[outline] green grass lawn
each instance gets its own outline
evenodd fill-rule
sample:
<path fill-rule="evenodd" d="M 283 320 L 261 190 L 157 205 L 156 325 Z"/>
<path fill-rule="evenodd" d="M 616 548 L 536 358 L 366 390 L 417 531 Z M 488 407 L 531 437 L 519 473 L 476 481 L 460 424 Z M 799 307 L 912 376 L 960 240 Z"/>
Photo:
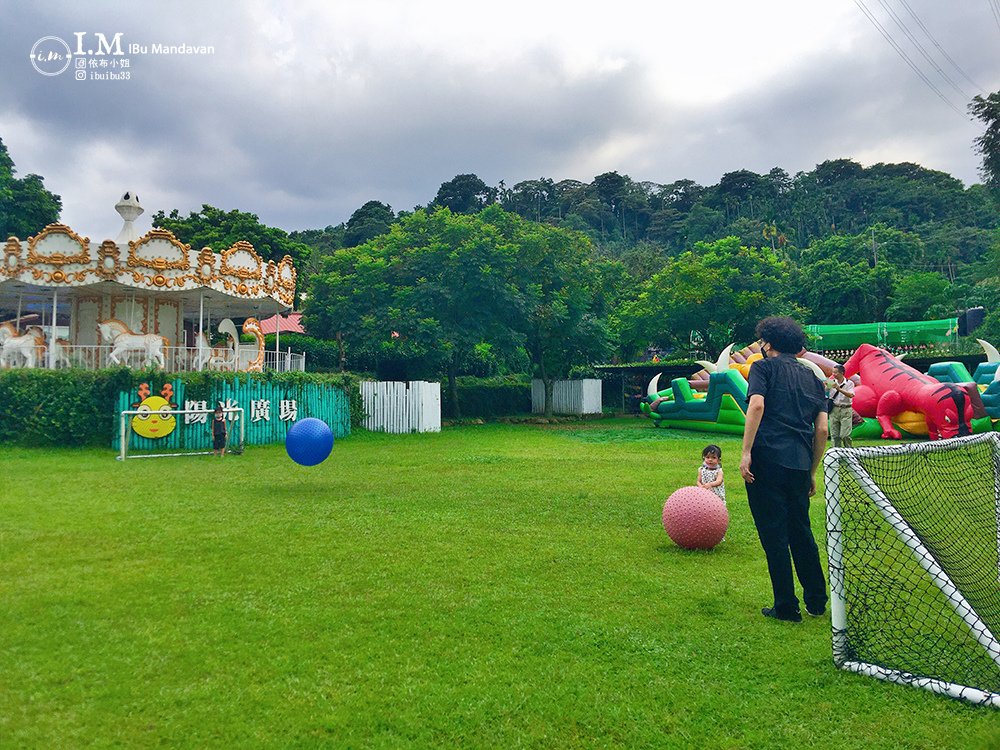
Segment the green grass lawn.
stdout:
<path fill-rule="evenodd" d="M 246 455 L 115 461 L 113 451 L 4 449 L 0 487 L 0 746 L 54 748 L 90 746 L 455 747 L 994 748 L 1000 746 L 1000 714 L 929 693 L 838 671 L 832 667 L 829 616 L 796 625 L 763 619 L 759 607 L 770 604 L 766 570 L 737 471 L 739 442 L 734 438 L 653 430 L 645 419 L 554 426 L 473 425 L 425 435 L 358 434 L 338 442 L 329 460 L 314 469 L 293 465 L 280 446 L 247 449 Z M 659 524 L 663 500 L 677 486 L 693 483 L 704 443 L 722 444 L 731 519 L 727 540 L 713 552 L 685 552 L 672 544 Z M 822 543 L 822 502 L 815 502 L 814 527 Z"/>

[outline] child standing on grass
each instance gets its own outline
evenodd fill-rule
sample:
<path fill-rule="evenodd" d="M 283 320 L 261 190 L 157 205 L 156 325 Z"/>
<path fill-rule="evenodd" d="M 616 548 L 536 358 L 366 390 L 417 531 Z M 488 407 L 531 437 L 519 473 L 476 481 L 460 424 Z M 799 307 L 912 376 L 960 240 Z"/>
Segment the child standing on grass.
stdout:
<path fill-rule="evenodd" d="M 702 455 L 704 460 L 698 471 L 698 477 L 697 486 L 711 491 L 725 503 L 726 497 L 723 470 L 721 464 L 721 448 L 713 443 L 704 448 Z"/>
<path fill-rule="evenodd" d="M 227 438 L 227 429 L 224 412 L 222 404 L 216 406 L 212 425 L 213 443 L 213 453 L 218 456 L 224 456 Z"/>

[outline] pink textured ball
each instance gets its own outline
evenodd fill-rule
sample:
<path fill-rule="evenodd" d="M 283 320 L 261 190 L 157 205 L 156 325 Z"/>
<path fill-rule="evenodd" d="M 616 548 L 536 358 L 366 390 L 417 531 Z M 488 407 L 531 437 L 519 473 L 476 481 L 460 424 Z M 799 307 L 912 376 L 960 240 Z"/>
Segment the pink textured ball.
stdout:
<path fill-rule="evenodd" d="M 669 496 L 664 504 L 662 518 L 663 526 L 671 540 L 685 549 L 712 549 L 722 540 L 728 527 L 729 519 L 725 503 L 711 491 L 695 486 L 686 486 L 678 489 Z"/>

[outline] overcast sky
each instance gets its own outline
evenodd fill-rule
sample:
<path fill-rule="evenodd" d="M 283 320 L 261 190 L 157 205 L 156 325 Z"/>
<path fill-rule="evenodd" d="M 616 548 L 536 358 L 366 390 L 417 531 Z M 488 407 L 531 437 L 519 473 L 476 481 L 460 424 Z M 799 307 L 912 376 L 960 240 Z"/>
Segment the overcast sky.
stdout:
<path fill-rule="evenodd" d="M 116 236 L 122 224 L 112 207 L 125 190 L 136 191 L 147 212 L 136 224 L 144 232 L 155 209 L 194 211 L 204 204 L 256 213 L 264 223 L 291 231 L 340 223 L 366 200 L 382 200 L 398 211 L 431 201 L 441 183 L 461 173 L 476 173 L 490 185 L 543 177 L 588 181 L 614 169 L 639 181 L 667 183 L 688 177 L 708 186 L 735 169 L 804 171 L 825 160 L 846 157 L 865 163 L 910 161 L 952 174 L 968 185 L 978 180 L 973 140 L 984 128 L 964 114 L 971 96 L 1000 90 L 1000 3 L 996 0 L 863 0 L 715 2 L 507 0 L 493 4 L 439 0 L 369 0 L 131 3 L 0 0 L 4 42 L 0 47 L 0 134 L 21 176 L 36 172 L 63 201 L 63 221 L 95 241 Z M 155 44 L 213 48 L 206 54 L 153 53 Z M 120 43 L 122 54 L 98 55 L 98 32 Z M 70 48 L 66 71 L 53 75 L 60 66 L 60 39 Z M 863 11 L 867 9 L 909 60 L 912 68 Z M 921 47 L 908 40 L 895 15 Z"/>

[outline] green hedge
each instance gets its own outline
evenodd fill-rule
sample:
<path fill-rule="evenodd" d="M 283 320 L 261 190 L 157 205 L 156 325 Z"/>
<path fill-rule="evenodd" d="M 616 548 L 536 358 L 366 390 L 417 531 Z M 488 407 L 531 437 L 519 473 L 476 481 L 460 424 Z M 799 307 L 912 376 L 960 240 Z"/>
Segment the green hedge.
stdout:
<path fill-rule="evenodd" d="M 304 353 L 307 372 L 337 372 L 339 368 L 339 347 L 336 341 L 316 338 L 302 334 L 292 333 L 282 333 L 278 342 L 281 350 L 286 352 L 290 347 L 293 353 Z M 265 348 L 273 352 L 275 345 L 275 338 L 273 334 L 265 335 Z"/>
<path fill-rule="evenodd" d="M 456 385 L 462 417 L 489 418 L 531 413 L 531 387 L 530 380 L 515 375 L 491 378 L 458 377 Z M 447 381 L 441 383 L 442 395 L 442 417 L 455 418 L 455 410 L 450 398 Z"/>
<path fill-rule="evenodd" d="M 96 371 L 76 370 L 15 369 L 0 371 L 0 441 L 37 446 L 45 445 L 62 446 L 108 445 L 118 425 L 117 401 L 120 391 L 136 389 L 141 382 L 179 379 L 185 383 L 187 399 L 210 398 L 213 383 L 241 378 L 290 383 L 331 383 L 348 393 L 352 425 L 359 425 L 364 420 L 357 376 L 349 373 L 326 374 L 293 372 L 233 373 L 203 372 L 167 374 L 154 370 L 135 370 L 116 368 Z"/>
<path fill-rule="evenodd" d="M 53 445 L 76 446 L 95 444 L 108 444 L 117 425 L 116 403 L 119 392 L 132 388 L 139 383 L 128 369 L 121 368 L 113 370 L 87 371 L 82 370 L 58 371 L 39 369 L 17 369 L 0 371 L 0 442 L 15 442 L 26 445 Z"/>

